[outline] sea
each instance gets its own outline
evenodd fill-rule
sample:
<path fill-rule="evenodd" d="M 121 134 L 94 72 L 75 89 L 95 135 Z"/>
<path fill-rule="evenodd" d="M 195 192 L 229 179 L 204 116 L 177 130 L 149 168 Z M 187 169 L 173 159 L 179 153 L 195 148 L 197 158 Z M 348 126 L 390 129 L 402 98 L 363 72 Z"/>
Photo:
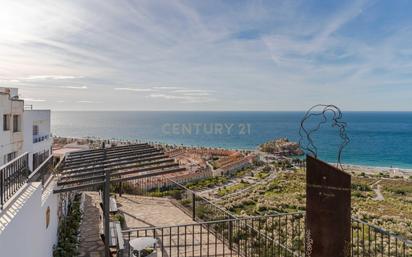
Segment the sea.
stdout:
<path fill-rule="evenodd" d="M 347 164 L 412 169 L 412 112 L 343 112 L 339 125 L 343 125 L 343 130 L 332 122 L 332 114 L 328 114 L 323 120 L 321 116 L 312 117 L 302 124 L 306 131 L 312 131 L 311 136 L 312 144 L 311 146 L 304 133 L 299 133 L 304 112 L 236 112 L 229 111 L 221 112 L 152 111 L 52 111 L 52 131 L 55 136 L 131 140 L 191 146 L 216 147 L 231 149 L 255 149 L 261 144 L 269 140 L 280 138 L 287 138 L 292 141 L 300 142 L 316 153 L 319 158 L 329 162 L 336 162 L 340 147 L 344 141 L 341 135 L 347 135 L 349 141 L 341 153 L 341 162 Z"/>

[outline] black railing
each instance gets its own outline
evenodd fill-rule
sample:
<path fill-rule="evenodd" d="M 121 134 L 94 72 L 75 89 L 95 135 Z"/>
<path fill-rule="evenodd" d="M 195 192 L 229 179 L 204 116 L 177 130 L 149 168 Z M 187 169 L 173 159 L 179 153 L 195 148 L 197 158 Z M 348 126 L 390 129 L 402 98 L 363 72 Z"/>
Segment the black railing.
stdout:
<path fill-rule="evenodd" d="M 223 244 L 230 244 L 226 246 L 232 249 L 231 245 L 235 244 L 238 249 L 242 251 L 241 256 L 267 256 L 265 255 L 253 255 L 251 248 L 260 249 L 261 252 L 276 252 L 282 256 L 300 256 L 303 254 L 304 230 L 304 213 L 280 214 L 276 214 L 269 216 L 242 218 L 237 217 L 223 208 L 211 202 L 194 191 L 177 182 L 167 178 L 158 179 L 154 178 L 150 178 L 131 184 L 124 185 L 127 191 L 136 194 L 154 197 L 169 197 L 175 205 L 199 224 L 204 224 L 203 228 L 198 228 L 206 233 L 213 234 Z M 261 244 L 257 246 L 257 241 L 253 239 L 246 239 L 240 243 L 235 240 L 231 240 L 232 236 L 240 239 L 245 235 L 251 235 L 270 244 L 265 250 L 266 246 Z M 191 236 L 182 231 L 176 226 L 178 233 L 185 237 Z M 221 224 L 229 221 L 229 227 Z M 216 256 L 207 254 L 198 256 Z M 182 246 L 176 246 L 178 249 Z M 239 229 L 241 226 L 244 230 Z"/>
<path fill-rule="evenodd" d="M 0 209 L 2 209 L 5 203 L 27 182 L 30 172 L 28 164 L 29 157 L 29 153 L 24 153 L 10 162 L 6 164 L 0 168 Z"/>
<path fill-rule="evenodd" d="M 284 235 L 282 231 L 286 225 L 281 223 L 294 220 L 294 214 L 281 214 L 266 216 L 230 219 L 214 221 L 202 222 L 191 224 L 150 228 L 142 228 L 123 231 L 123 236 L 125 243 L 125 249 L 120 252 L 120 256 L 126 257 L 135 256 L 130 252 L 129 241 L 135 238 L 147 237 L 156 238 L 158 243 L 156 251 L 158 257 L 169 256 L 167 257 L 222 256 L 233 256 L 256 257 L 282 256 L 286 257 L 297 256 L 302 256 L 303 252 L 299 251 L 288 250 L 285 246 L 288 239 L 292 242 L 296 240 L 295 245 L 303 244 L 303 236 L 291 235 L 278 241 L 277 240 L 278 235 Z M 298 226 L 288 230 L 298 232 Z"/>
<path fill-rule="evenodd" d="M 390 257 L 412 257 L 412 242 L 405 239 L 393 233 L 387 231 L 379 227 L 375 226 L 354 218 L 352 218 L 352 231 L 351 235 L 352 241 L 352 255 L 350 256 L 357 257 L 387 256 Z"/>
<path fill-rule="evenodd" d="M 134 189 L 133 193 L 147 196 L 158 197 L 167 197 L 171 198 L 173 203 L 196 221 L 201 223 L 218 221 L 237 220 L 241 219 L 223 208 L 198 195 L 198 193 L 168 178 L 151 178 L 138 181 L 132 184 L 128 184 L 128 190 Z M 366 223 L 355 218 L 352 218 L 352 230 L 351 257 L 369 257 L 373 256 L 388 257 L 412 257 L 412 242 L 380 228 Z M 269 241 L 272 240 L 277 250 L 277 256 L 304 256 L 305 216 L 304 212 L 289 214 L 278 214 L 266 217 L 267 224 L 262 227 L 246 221 L 246 226 L 253 231 L 258 234 L 267 236 Z M 209 225 L 210 233 L 217 233 L 213 230 L 214 226 Z M 240 254 L 243 256 L 253 256 L 249 255 Z"/>
<path fill-rule="evenodd" d="M 39 167 L 29 176 L 29 181 L 43 182 L 41 183 L 43 184 L 41 185 L 46 186 L 46 183 L 49 179 L 53 173 L 54 169 L 54 160 L 53 155 L 50 155 L 45 161 L 41 163 Z"/>
<path fill-rule="evenodd" d="M 43 150 L 45 151 L 34 153 L 33 156 L 33 170 L 35 170 L 42 164 L 43 164 L 46 159 L 50 156 L 49 151 L 50 150 Z"/>
<path fill-rule="evenodd" d="M 154 177 L 150 178 L 145 178 L 124 183 L 122 187 L 123 192 L 138 195 L 156 197 L 167 197 L 180 209 L 195 220 L 201 221 L 225 220 L 223 219 L 237 218 L 232 214 L 223 208 L 211 202 L 207 199 L 201 196 L 196 192 L 173 180 L 166 177 Z"/>

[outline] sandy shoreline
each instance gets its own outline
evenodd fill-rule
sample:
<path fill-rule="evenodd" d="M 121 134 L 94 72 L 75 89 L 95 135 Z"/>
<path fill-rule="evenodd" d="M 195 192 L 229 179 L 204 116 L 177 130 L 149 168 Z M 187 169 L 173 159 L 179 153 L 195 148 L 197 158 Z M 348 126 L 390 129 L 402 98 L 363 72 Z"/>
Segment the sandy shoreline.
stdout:
<path fill-rule="evenodd" d="M 407 176 L 412 175 L 412 169 L 407 169 L 392 167 L 379 167 L 362 165 L 350 164 L 342 164 L 342 166 L 345 171 L 352 172 L 360 173 L 363 172 L 367 174 L 373 174 L 384 173 L 394 176 L 398 175 L 399 176 Z"/>

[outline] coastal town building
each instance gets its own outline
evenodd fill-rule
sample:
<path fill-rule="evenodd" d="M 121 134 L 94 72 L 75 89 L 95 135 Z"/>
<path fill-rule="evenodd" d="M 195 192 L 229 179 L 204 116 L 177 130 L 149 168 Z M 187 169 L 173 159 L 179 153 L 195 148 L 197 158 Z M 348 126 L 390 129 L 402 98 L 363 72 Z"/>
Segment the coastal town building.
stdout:
<path fill-rule="evenodd" d="M 52 256 L 53 247 L 56 243 L 60 209 L 59 204 L 59 196 L 53 193 L 55 182 L 52 175 L 54 161 L 51 152 L 52 140 L 50 126 L 50 110 L 35 110 L 24 105 L 24 100 L 20 99 L 17 88 L 0 88 L 0 113 L 1 117 L 0 146 L 0 256 L 30 256 L 37 257 Z M 16 247 L 17 243 L 21 246 Z"/>
<path fill-rule="evenodd" d="M 51 126 L 50 121 L 51 115 L 50 110 L 41 110 L 25 109 L 23 113 L 23 152 L 29 152 L 29 168 L 33 171 L 45 160 L 51 155 L 52 151 L 52 145 L 53 141 L 51 131 Z"/>
<path fill-rule="evenodd" d="M 24 110 L 24 101 L 18 98 L 18 90 L 15 88 L 0 88 L 0 113 L 1 117 L 0 144 L 0 165 L 3 165 L 12 160 L 22 153 L 23 153 L 23 144 L 24 138 L 22 130 L 22 118 Z"/>
<path fill-rule="evenodd" d="M 50 125 L 50 110 L 35 110 L 30 106 L 24 106 L 24 100 L 19 98 L 18 92 L 18 88 L 8 88 L 2 87 L 0 90 L 0 113 L 1 117 L 0 144 L 0 165 L 3 165 L 11 161 L 25 152 L 29 152 L 29 167 L 32 172 L 51 154 L 52 140 Z"/>
<path fill-rule="evenodd" d="M 249 155 L 244 157 L 236 158 L 234 159 L 229 162 L 226 163 L 217 169 L 213 171 L 213 176 L 231 175 L 232 174 L 238 171 L 248 167 L 251 167 L 253 163 L 257 158 L 255 155 Z"/>

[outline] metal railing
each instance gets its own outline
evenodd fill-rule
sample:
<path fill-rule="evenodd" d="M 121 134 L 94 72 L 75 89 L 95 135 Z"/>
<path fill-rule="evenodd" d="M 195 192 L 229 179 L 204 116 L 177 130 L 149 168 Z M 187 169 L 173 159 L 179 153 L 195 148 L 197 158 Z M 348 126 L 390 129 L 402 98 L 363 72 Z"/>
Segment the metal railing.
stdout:
<path fill-rule="evenodd" d="M 25 103 L 24 108 L 24 110 L 33 110 L 33 105 L 26 105 Z"/>
<path fill-rule="evenodd" d="M 352 218 L 351 240 L 352 242 L 352 257 L 360 257 L 358 256 L 367 257 L 383 256 L 394 257 L 412 257 L 412 242 L 405 239 L 395 234 L 385 230 L 379 227 L 369 224 L 356 218 Z"/>
<path fill-rule="evenodd" d="M 150 178 L 145 178 L 124 183 L 122 186 L 122 190 L 127 193 L 138 195 L 154 197 L 167 197 L 171 199 L 173 204 L 195 220 L 198 221 L 206 221 L 221 220 L 233 218 L 237 217 L 223 208 L 211 202 L 207 199 L 199 195 L 194 191 L 175 181 L 166 177 L 152 177 Z"/>
<path fill-rule="evenodd" d="M 260 252 L 277 251 L 280 255 L 275 256 L 303 256 L 304 228 L 304 213 L 279 214 L 257 217 L 239 218 L 223 208 L 213 203 L 181 184 L 167 178 L 162 180 L 150 178 L 143 181 L 139 181 L 137 189 L 133 190 L 129 183 L 127 190 L 135 194 L 154 197 L 167 197 L 171 199 L 175 206 L 183 211 L 195 221 L 202 225 L 198 228 L 208 234 L 212 234 L 223 244 L 229 244 L 226 247 L 232 248 L 231 244 L 236 244 L 237 250 L 243 251 L 238 256 L 267 256 L 265 255 L 254 255 L 252 248 L 261 249 Z M 242 237 L 253 234 L 253 238 L 264 238 L 266 242 L 270 242 L 270 245 L 256 245 L 252 238 L 246 238 L 244 242 L 240 241 Z M 228 231 L 225 223 L 229 222 L 229 227 L 234 225 L 236 233 L 233 235 L 239 237 L 238 242 L 232 238 L 232 231 Z M 181 236 L 186 237 L 191 236 L 179 229 L 177 225 L 167 228 L 176 229 Z M 216 256 L 212 255 L 204 254 L 195 256 Z M 177 248 L 184 247 L 177 244 Z M 230 250 L 231 254 L 235 254 L 233 250 Z M 197 247 L 206 247 L 201 244 Z M 138 231 L 146 231 L 143 228 Z M 140 232 L 146 235 L 148 232 Z M 242 231 L 241 227 L 247 229 Z M 178 255 L 168 255 L 171 256 L 180 256 Z M 193 232 L 195 235 L 199 232 Z M 125 245 L 129 245 L 126 241 Z M 194 225 L 190 224 L 189 227 Z"/>
<path fill-rule="evenodd" d="M 53 173 L 54 167 L 54 159 L 53 155 L 50 155 L 45 161 L 41 163 L 39 167 L 29 176 L 29 181 L 34 182 L 34 181 L 38 182 L 42 182 L 43 187 L 44 187 L 46 183 Z"/>
<path fill-rule="evenodd" d="M 285 228 L 287 224 L 294 220 L 294 214 L 280 214 L 267 216 L 241 218 L 202 222 L 191 224 L 161 227 L 147 228 L 141 228 L 123 231 L 123 236 L 125 243 L 125 249 L 121 251 L 119 255 L 125 257 L 133 256 L 128 245 L 133 238 L 148 237 L 156 238 L 158 243 L 156 251 L 158 257 L 168 256 L 173 257 L 216 256 L 233 256 L 256 257 L 282 256 L 286 257 L 293 256 L 302 256 L 303 252 L 287 250 L 283 245 L 290 243 L 296 245 L 303 245 L 303 237 L 298 236 L 298 232 L 304 231 L 300 222 L 295 222 L 293 227 L 282 232 L 279 228 Z M 286 231 L 296 231 L 295 235 L 284 236 Z"/>
<path fill-rule="evenodd" d="M 195 191 L 189 189 L 183 185 L 167 178 L 158 179 L 151 178 L 140 181 L 136 181 L 139 186 L 134 193 L 147 196 L 158 197 L 167 197 L 171 198 L 173 203 L 200 224 L 208 223 L 218 221 L 222 223 L 232 220 L 246 220 L 236 216 L 225 209 L 211 202 L 207 199 L 198 195 Z M 405 239 L 376 226 L 372 225 L 352 217 L 351 252 L 351 257 L 412 257 L 412 242 Z M 288 214 L 279 214 L 261 217 L 268 220 L 268 227 L 265 226 L 257 230 L 254 224 L 245 223 L 247 227 L 256 233 L 262 235 L 269 235 L 268 240 L 272 240 L 272 242 L 283 255 L 272 255 L 275 256 L 304 256 L 305 220 L 305 212 Z M 253 256 L 251 255 L 239 254 L 242 256 Z M 140 231 L 148 230 L 142 228 Z M 209 233 L 216 233 L 213 230 Z M 259 256 L 267 256 L 265 255 L 256 255 Z"/>
<path fill-rule="evenodd" d="M 10 162 L 0 167 L 0 209 L 3 209 L 4 204 L 13 197 L 14 194 L 27 182 L 30 172 L 28 164 L 29 160 L 29 153 L 24 153 L 16 158 Z"/>

